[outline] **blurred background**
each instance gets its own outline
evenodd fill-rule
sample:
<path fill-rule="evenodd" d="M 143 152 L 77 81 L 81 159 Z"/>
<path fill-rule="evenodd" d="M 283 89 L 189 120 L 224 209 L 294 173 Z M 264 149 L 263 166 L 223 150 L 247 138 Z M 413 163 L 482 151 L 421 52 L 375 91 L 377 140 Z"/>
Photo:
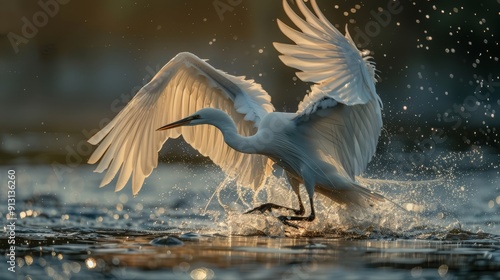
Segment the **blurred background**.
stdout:
<path fill-rule="evenodd" d="M 272 97 L 277 110 L 294 111 L 310 86 L 295 78 L 295 70 L 284 66 L 278 58 L 278 53 L 272 46 L 273 42 L 290 42 L 279 30 L 276 23 L 277 18 L 293 26 L 283 11 L 281 1 L 254 0 L 162 1 L 61 0 L 19 1 L 0 0 L 0 164 L 48 163 L 75 166 L 85 162 L 93 148 L 85 141 L 115 115 L 160 68 L 179 52 L 188 51 L 208 60 L 215 67 L 235 75 L 244 75 L 257 81 Z M 360 48 L 370 50 L 379 70 L 380 81 L 376 88 L 384 103 L 384 130 L 379 148 L 383 150 L 397 143 L 401 152 L 423 152 L 437 148 L 457 150 L 483 149 L 496 154 L 500 149 L 499 127 L 500 99 L 500 1 L 334 1 L 318 0 L 318 4 L 328 19 L 343 32 L 346 23 L 352 36 Z"/>

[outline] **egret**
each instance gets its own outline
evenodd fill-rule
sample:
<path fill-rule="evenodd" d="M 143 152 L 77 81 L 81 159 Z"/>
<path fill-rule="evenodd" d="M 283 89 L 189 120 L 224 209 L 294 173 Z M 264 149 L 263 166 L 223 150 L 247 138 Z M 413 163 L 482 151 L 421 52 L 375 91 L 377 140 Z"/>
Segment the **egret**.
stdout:
<path fill-rule="evenodd" d="M 116 191 L 121 190 L 131 178 L 133 195 L 137 194 L 148 176 L 157 165 L 159 151 L 166 140 L 181 137 L 203 155 L 208 157 L 238 184 L 258 190 L 272 173 L 274 164 L 282 168 L 298 200 L 298 209 L 267 203 L 252 209 L 246 213 L 283 208 L 297 215 L 277 217 L 285 224 L 292 225 L 289 221 L 311 221 L 315 219 L 314 192 L 320 193 L 338 204 L 367 207 L 385 200 L 382 196 L 358 184 L 355 177 L 362 174 L 375 152 L 382 125 L 381 111 L 382 103 L 376 92 L 375 66 L 368 51 L 359 51 L 346 28 L 345 37 L 325 17 L 314 0 L 310 1 L 311 9 L 301 0 L 296 1 L 301 17 L 283 0 L 283 9 L 298 30 L 292 28 L 278 20 L 279 29 L 296 44 L 273 43 L 283 63 L 300 71 L 295 74 L 303 81 L 313 83 L 310 91 L 299 104 L 296 113 L 275 112 L 270 96 L 254 81 L 228 74 L 211 66 L 205 61 L 190 53 L 180 53 L 171 60 L 146 84 L 111 122 L 88 140 L 90 144 L 99 145 L 88 160 L 91 165 L 100 160 L 95 172 L 107 171 L 101 183 L 101 187 L 110 183 L 117 174 Z M 310 210 L 307 216 L 300 194 L 302 184 L 309 198 Z"/>

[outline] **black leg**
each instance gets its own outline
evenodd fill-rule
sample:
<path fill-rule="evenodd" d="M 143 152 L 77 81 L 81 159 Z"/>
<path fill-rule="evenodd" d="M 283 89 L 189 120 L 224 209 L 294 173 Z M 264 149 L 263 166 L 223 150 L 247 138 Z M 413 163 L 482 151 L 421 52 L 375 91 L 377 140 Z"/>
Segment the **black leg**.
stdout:
<path fill-rule="evenodd" d="M 292 188 L 296 194 L 299 202 L 299 209 L 298 211 L 294 211 L 295 214 L 301 216 L 305 214 L 305 208 L 301 199 L 299 185 L 300 187 L 300 183 L 290 175 L 288 175 L 289 181 L 292 187 Z"/>
<path fill-rule="evenodd" d="M 294 214 L 301 216 L 305 214 L 305 208 L 302 201 L 300 196 L 298 192 L 297 193 L 297 194 L 299 202 L 299 210 L 294 212 L 296 213 Z"/>

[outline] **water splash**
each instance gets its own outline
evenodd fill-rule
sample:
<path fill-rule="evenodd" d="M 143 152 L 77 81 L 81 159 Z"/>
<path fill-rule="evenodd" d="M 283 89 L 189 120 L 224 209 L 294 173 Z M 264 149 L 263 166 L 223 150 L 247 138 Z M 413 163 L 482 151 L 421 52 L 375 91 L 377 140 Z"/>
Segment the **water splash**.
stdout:
<path fill-rule="evenodd" d="M 296 196 L 289 186 L 284 178 L 271 177 L 263 188 L 256 192 L 246 189 L 237 189 L 229 179 L 220 185 L 215 194 L 220 204 L 225 210 L 226 214 L 224 222 L 225 234 L 232 235 L 245 235 L 288 236 L 305 236 L 316 237 L 333 236 L 355 238 L 403 238 L 444 239 L 468 236 L 470 237 L 487 236 L 480 230 L 464 226 L 457 218 L 459 214 L 456 209 L 464 197 L 465 188 L 461 187 L 461 191 L 456 191 L 453 172 L 445 177 L 431 180 L 411 181 L 404 181 L 363 178 L 357 180 L 372 189 L 385 195 L 389 201 L 370 208 L 346 207 L 337 204 L 319 194 L 315 196 L 316 219 L 312 222 L 294 222 L 299 228 L 295 229 L 280 222 L 277 217 L 281 215 L 293 215 L 291 211 L 281 210 L 275 210 L 260 214 L 242 214 L 247 210 L 264 203 L 271 202 L 280 205 L 298 208 Z M 306 197 L 305 189 L 300 196 Z M 229 204 L 224 204 L 224 201 L 233 201 Z M 307 202 L 304 206 L 309 209 Z"/>

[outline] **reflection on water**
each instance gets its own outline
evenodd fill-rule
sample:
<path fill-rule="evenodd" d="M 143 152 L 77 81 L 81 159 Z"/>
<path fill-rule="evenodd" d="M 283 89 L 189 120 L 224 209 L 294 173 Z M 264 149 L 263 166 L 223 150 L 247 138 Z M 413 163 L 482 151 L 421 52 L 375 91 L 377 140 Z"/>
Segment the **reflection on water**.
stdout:
<path fill-rule="evenodd" d="M 79 279 L 86 277 L 104 277 L 123 279 L 227 279 L 234 277 L 246 279 L 328 279 L 335 276 L 356 275 L 358 280 L 376 276 L 386 279 L 399 279 L 412 277 L 439 278 L 447 275 L 464 276 L 478 276 L 493 275 L 500 276 L 500 240 L 498 236 L 460 241 L 398 240 L 358 240 L 337 236 L 309 238 L 271 238 L 260 236 L 236 236 L 200 235 L 196 238 L 182 238 L 182 234 L 155 232 L 120 230 L 97 230 L 93 232 L 82 228 L 65 228 L 49 234 L 25 234 L 17 240 L 23 245 L 18 247 L 17 258 L 17 274 L 37 279 L 69 279 L 75 276 Z M 165 234 L 180 241 L 178 245 L 158 245 L 151 244 L 152 239 L 166 238 Z M 5 263 L 2 263 L 2 275 L 7 275 Z"/>
<path fill-rule="evenodd" d="M 371 187 L 383 193 L 407 210 L 392 205 L 355 213 L 318 199 L 318 219 L 310 224 L 301 224 L 299 229 L 285 227 L 275 218 L 275 214 L 241 215 L 251 205 L 268 199 L 285 204 L 294 202 L 287 186 L 279 178 L 269 181 L 269 186 L 256 196 L 231 187 L 221 189 L 205 207 L 223 176 L 218 170 L 209 166 L 179 165 L 162 165 L 151 176 L 138 197 L 131 196 L 129 190 L 115 193 L 109 188 L 97 189 L 101 176 L 82 166 L 65 170 L 44 166 L 14 166 L 17 176 L 16 200 L 15 255 L 15 274 L 9 271 L 8 255 L 10 251 L 7 207 L 0 207 L 1 220 L 5 230 L 0 237 L 0 249 L 3 256 L 0 265 L 1 279 L 85 279 L 89 278 L 134 279 L 327 279 L 351 277 L 355 279 L 407 279 L 412 277 L 426 279 L 500 277 L 500 203 L 498 190 L 493 183 L 498 177 L 497 173 L 474 170 L 461 177 L 457 171 L 454 177 L 420 184 L 406 184 L 397 181 L 388 184 L 367 180 Z M 9 168 L 0 169 L 3 178 Z M 6 193 L 1 193 L 0 200 L 6 201 Z"/>

